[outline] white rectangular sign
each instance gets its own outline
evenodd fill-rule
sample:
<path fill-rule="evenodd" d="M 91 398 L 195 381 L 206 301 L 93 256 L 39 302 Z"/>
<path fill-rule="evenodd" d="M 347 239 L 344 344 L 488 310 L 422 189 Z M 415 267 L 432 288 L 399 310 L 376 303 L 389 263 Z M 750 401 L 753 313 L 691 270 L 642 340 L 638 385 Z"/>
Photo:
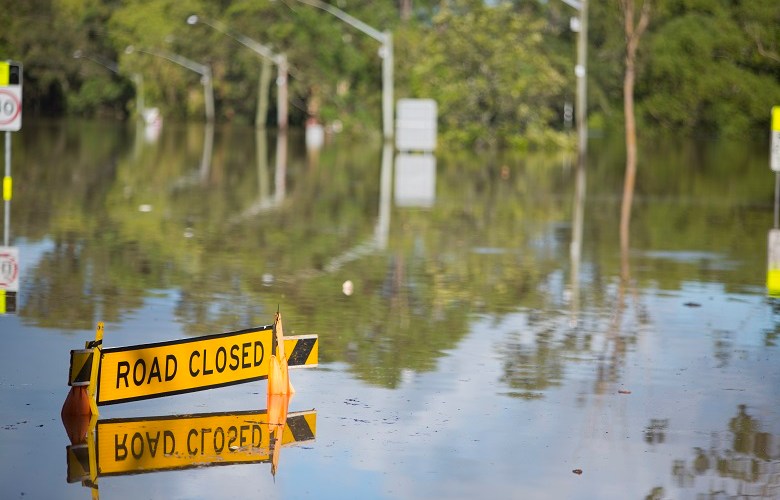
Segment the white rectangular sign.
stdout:
<path fill-rule="evenodd" d="M 399 99 L 397 105 L 396 147 L 401 151 L 416 151 L 431 152 L 435 150 L 437 138 L 437 105 L 434 99 Z"/>

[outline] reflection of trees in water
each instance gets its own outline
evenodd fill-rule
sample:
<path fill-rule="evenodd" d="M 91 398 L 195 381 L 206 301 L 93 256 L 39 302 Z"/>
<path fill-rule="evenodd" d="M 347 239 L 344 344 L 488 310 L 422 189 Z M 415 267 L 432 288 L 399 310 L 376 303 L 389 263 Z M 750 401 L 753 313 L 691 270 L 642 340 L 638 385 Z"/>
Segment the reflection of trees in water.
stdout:
<path fill-rule="evenodd" d="M 669 425 L 669 419 L 659 419 L 653 418 L 645 428 L 644 433 L 644 438 L 645 442 L 652 445 L 659 444 L 663 444 L 666 440 L 666 435 Z"/>
<path fill-rule="evenodd" d="M 776 498 L 780 496 L 780 438 L 767 432 L 762 432 L 760 422 L 748 413 L 746 405 L 740 405 L 736 416 L 730 419 L 727 433 L 713 433 L 710 449 L 694 448 L 694 456 L 691 460 L 678 459 L 673 462 L 672 475 L 677 486 L 683 488 L 694 487 L 697 477 L 715 476 L 732 481 L 727 482 L 709 481 L 710 495 L 736 494 L 741 497 Z"/>
<path fill-rule="evenodd" d="M 619 281 L 614 299 L 613 314 L 606 329 L 604 341 L 598 360 L 594 393 L 599 394 L 605 394 L 615 391 L 615 386 L 619 384 L 630 347 L 636 344 L 641 334 L 650 324 L 650 318 L 646 309 L 640 302 L 637 288 L 630 281 L 630 277 L 626 276 Z M 627 300 L 629 293 L 632 299 L 631 303 Z"/>
<path fill-rule="evenodd" d="M 405 370 L 434 370 L 437 360 L 469 333 L 474 312 L 499 318 L 522 311 L 546 311 L 529 321 L 530 342 L 511 334 L 499 348 L 504 366 L 503 383 L 519 395 L 530 396 L 562 383 L 571 361 L 599 354 L 598 392 L 607 391 L 618 379 L 638 326 L 625 320 L 612 328 L 603 310 L 614 310 L 616 260 L 608 229 L 617 222 L 600 213 L 588 213 L 589 255 L 583 287 L 583 321 L 572 328 L 552 283 L 569 245 L 555 229 L 564 218 L 560 194 L 572 188 L 555 160 L 441 159 L 437 175 L 436 205 L 429 210 L 393 210 L 387 249 L 369 251 L 330 273 L 326 264 L 374 234 L 377 205 L 379 154 L 372 144 L 323 150 L 319 168 L 310 170 L 291 150 L 288 193 L 279 209 L 233 220 L 267 194 L 272 179 L 255 166 L 254 131 L 218 130 L 212 165 L 205 182 L 182 182 L 197 173 L 202 151 L 203 129 L 166 129 L 157 143 L 130 157 L 126 134 L 75 131 L 51 135 L 24 133 L 35 145 L 27 145 L 19 183 L 37 188 L 20 191 L 14 213 L 28 240 L 49 236 L 56 246 L 27 272 L 22 316 L 41 325 L 91 330 L 96 320 L 119 321 L 130 311 L 142 310 L 145 300 L 159 290 L 176 293 L 176 315 L 187 334 L 213 333 L 267 322 L 279 303 L 296 333 L 320 333 L 322 362 L 345 360 L 363 380 L 393 388 Z M 692 273 L 688 268 L 657 273 L 663 289 L 673 289 Z M 688 225 L 673 227 L 688 246 L 702 240 L 707 223 L 692 231 Z M 639 222 L 647 230 L 668 229 L 666 212 Z M 340 292 L 345 278 L 354 281 L 356 294 L 346 299 Z M 150 212 L 139 213 L 141 204 L 153 207 Z M 637 324 L 642 324 L 642 310 L 636 308 Z"/>
<path fill-rule="evenodd" d="M 528 326 L 537 331 L 531 342 L 524 342 L 520 334 L 509 335 L 507 339 L 499 348 L 503 361 L 503 369 L 504 373 L 500 380 L 511 388 L 510 396 L 526 399 L 538 399 L 542 397 L 541 391 L 560 385 L 564 375 L 564 345 L 555 341 L 555 327 L 548 324 L 539 330 L 532 325 Z"/>
<path fill-rule="evenodd" d="M 153 262 L 146 258 L 136 244 L 118 242 L 112 233 L 97 235 L 88 244 L 82 235 L 66 234 L 58 238 L 53 248 L 42 255 L 36 267 L 29 272 L 24 290 L 26 296 L 23 314 L 25 318 L 34 318 L 39 326 L 84 330 L 93 329 L 97 321 L 117 321 L 127 312 L 141 307 L 146 290 L 162 287 L 169 277 L 162 264 Z"/>

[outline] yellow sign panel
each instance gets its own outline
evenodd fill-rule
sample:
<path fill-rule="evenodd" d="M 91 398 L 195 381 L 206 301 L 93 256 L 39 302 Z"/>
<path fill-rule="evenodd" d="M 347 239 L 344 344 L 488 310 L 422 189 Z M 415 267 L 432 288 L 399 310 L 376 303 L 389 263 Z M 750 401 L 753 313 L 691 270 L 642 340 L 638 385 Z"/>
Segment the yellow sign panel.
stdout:
<path fill-rule="evenodd" d="M 12 183 L 13 185 L 12 177 L 6 175 L 3 179 L 3 201 L 11 201 L 12 197 Z"/>
<path fill-rule="evenodd" d="M 0 86 L 9 86 L 9 80 L 10 66 L 9 62 L 0 61 Z"/>
<path fill-rule="evenodd" d="M 103 349 L 98 377 L 97 404 L 104 405 L 195 391 L 263 379 L 268 376 L 272 345 L 272 324 L 252 329 L 206 336 L 192 339 L 124 347 Z"/>
<path fill-rule="evenodd" d="M 780 132 L 780 106 L 774 106 L 772 109 L 772 131 L 779 132 Z"/>
<path fill-rule="evenodd" d="M 269 429 L 267 411 L 251 411 L 249 412 L 208 414 L 182 417 L 160 417 L 148 419 L 122 419 L 99 421 L 97 425 L 97 476 L 129 474 L 215 465 L 268 462 L 271 455 L 271 436 Z M 288 413 L 281 445 L 315 439 L 316 431 L 316 411 Z"/>

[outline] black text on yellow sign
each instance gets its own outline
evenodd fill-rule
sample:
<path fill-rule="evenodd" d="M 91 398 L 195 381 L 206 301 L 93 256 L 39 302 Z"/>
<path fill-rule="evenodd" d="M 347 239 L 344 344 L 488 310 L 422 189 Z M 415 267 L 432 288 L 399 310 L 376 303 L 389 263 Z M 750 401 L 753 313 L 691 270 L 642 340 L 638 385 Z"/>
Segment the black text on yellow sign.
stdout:
<path fill-rule="evenodd" d="M 98 422 L 96 430 L 96 460 L 98 476 L 131 474 L 217 465 L 269 462 L 271 452 L 271 438 L 266 411 L 251 411 L 227 414 L 220 413 L 178 417 L 161 417 L 145 419 L 117 419 Z M 314 440 L 316 435 L 316 411 L 288 413 L 282 440 L 283 445 Z M 82 456 L 80 461 L 77 452 L 84 451 L 77 447 L 69 447 L 69 477 L 80 481 L 79 474 L 87 476 L 88 460 Z M 71 460 L 71 452 L 75 458 Z"/>
<path fill-rule="evenodd" d="M 272 325 L 250 329 L 207 336 L 191 339 L 106 349 L 102 350 L 98 380 L 97 405 L 105 405 L 183 393 L 263 379 L 268 376 L 272 344 Z"/>

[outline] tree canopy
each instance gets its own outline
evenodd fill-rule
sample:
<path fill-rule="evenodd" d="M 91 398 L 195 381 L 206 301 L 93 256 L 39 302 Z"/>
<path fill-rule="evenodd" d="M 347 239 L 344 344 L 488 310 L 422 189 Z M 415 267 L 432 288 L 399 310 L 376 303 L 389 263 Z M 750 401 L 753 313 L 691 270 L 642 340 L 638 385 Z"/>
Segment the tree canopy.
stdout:
<path fill-rule="evenodd" d="M 212 68 L 218 120 L 252 124 L 256 117 L 258 77 L 262 63 L 256 54 L 204 23 L 186 24 L 190 14 L 251 38 L 288 57 L 290 68 L 291 121 L 295 126 L 312 117 L 328 125 L 340 123 L 349 130 L 379 130 L 381 117 L 381 62 L 378 43 L 330 14 L 296 0 L 126 0 L 6 0 L 1 16 L 6 27 L 0 35 L 0 53 L 25 65 L 24 97 L 26 113 L 49 116 L 75 115 L 128 117 L 133 114 L 139 88 L 133 84 L 133 73 L 142 75 L 145 103 L 161 108 L 165 116 L 176 119 L 201 119 L 203 98 L 198 75 L 163 59 L 125 49 L 130 46 L 176 53 Z M 517 146 L 560 145 L 568 139 L 563 107 L 574 100 L 574 65 L 576 38 L 568 26 L 576 11 L 559 0 L 458 0 L 381 2 L 342 0 L 332 5 L 373 27 L 395 35 L 395 96 L 433 98 L 439 103 L 440 130 L 445 141 L 462 145 Z M 713 135 L 747 135 L 766 128 L 770 106 L 780 103 L 780 3 L 775 0 L 654 0 L 652 20 L 636 56 L 636 101 L 639 127 Z M 622 77 L 625 49 L 618 2 L 590 2 L 588 79 L 590 127 L 622 126 Z M 276 113 L 272 98 L 268 116 Z"/>

